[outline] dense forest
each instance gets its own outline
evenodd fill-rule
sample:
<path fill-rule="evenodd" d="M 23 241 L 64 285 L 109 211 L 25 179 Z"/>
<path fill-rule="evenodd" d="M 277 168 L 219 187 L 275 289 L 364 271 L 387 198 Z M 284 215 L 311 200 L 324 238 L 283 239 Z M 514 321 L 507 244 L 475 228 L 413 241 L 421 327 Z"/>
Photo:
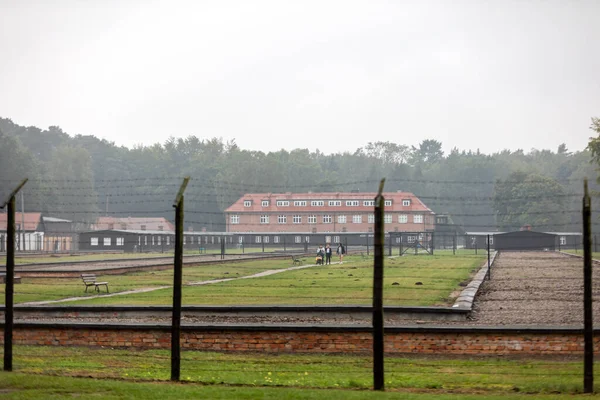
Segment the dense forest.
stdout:
<path fill-rule="evenodd" d="M 481 231 L 517 229 L 526 223 L 540 231 L 581 231 L 581 200 L 584 176 L 590 177 L 592 190 L 597 190 L 596 176 L 600 153 L 600 139 L 592 138 L 589 149 L 570 152 L 564 144 L 554 150 L 502 151 L 492 154 L 455 149 L 444 155 L 441 142 L 424 139 L 417 148 L 390 142 L 372 142 L 352 152 L 329 154 L 301 149 L 265 153 L 240 149 L 235 142 L 225 142 L 221 139 L 190 136 L 184 139 L 170 137 L 163 143 L 129 149 L 92 136 L 70 136 L 54 125 L 45 130 L 17 125 L 10 120 L 0 118 L 0 181 L 4 193 L 24 177 L 30 178 L 24 189 L 23 201 L 26 211 L 40 211 L 49 216 L 66 218 L 85 223 L 100 215 L 129 216 L 164 216 L 173 220 L 172 203 L 184 175 L 193 177 L 186 192 L 186 229 L 224 230 L 223 210 L 246 192 L 296 192 L 375 191 L 381 178 L 386 177 L 385 191 L 412 191 L 436 213 L 449 215 L 466 230 Z M 592 118 L 592 135 L 600 136 L 600 121 Z M 600 203 L 596 198 L 592 207 L 597 210 Z"/>

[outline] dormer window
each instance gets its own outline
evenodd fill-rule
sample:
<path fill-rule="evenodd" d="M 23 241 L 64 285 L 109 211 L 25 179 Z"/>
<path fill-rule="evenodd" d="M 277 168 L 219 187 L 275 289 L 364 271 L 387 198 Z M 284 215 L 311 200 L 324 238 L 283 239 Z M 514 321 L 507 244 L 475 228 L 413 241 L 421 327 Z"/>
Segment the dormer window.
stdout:
<path fill-rule="evenodd" d="M 262 200 L 261 205 L 263 207 L 268 207 L 269 205 L 269 200 Z"/>
<path fill-rule="evenodd" d="M 410 206 L 411 202 L 409 199 L 405 199 L 402 201 L 402 205 L 405 206 Z"/>
<path fill-rule="evenodd" d="M 392 200 L 385 200 L 384 205 L 385 206 L 392 206 Z"/>
<path fill-rule="evenodd" d="M 289 201 L 277 200 L 276 205 L 279 207 L 284 207 L 282 206 L 288 207 L 289 205 Z"/>
<path fill-rule="evenodd" d="M 244 207 L 251 207 L 252 205 L 252 201 L 250 200 L 244 200 Z"/>
<path fill-rule="evenodd" d="M 163 225 L 159 225 L 158 228 L 159 231 L 163 231 Z"/>
<path fill-rule="evenodd" d="M 141 224 L 140 229 L 145 231 L 146 229 L 146 225 L 142 225 Z"/>

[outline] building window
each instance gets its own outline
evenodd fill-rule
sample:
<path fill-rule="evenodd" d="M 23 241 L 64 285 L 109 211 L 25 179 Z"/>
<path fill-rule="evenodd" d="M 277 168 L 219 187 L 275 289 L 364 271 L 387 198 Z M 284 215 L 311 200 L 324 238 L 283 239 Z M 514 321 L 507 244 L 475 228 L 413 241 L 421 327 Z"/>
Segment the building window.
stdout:
<path fill-rule="evenodd" d="M 317 219 L 316 215 L 309 215 L 308 218 L 308 223 L 311 224 L 315 224 L 317 223 Z"/>
<path fill-rule="evenodd" d="M 238 239 L 238 243 L 243 243 L 243 236 L 239 236 Z"/>
<path fill-rule="evenodd" d="M 294 241 L 295 239 L 295 243 L 301 243 L 302 241 L 302 237 L 300 236 L 295 236 Z"/>
<path fill-rule="evenodd" d="M 301 207 L 305 207 L 307 205 L 307 201 L 294 201 L 294 206 Z"/>
<path fill-rule="evenodd" d="M 157 236 L 157 245 L 159 245 L 160 247 L 161 243 L 161 236 Z"/>
<path fill-rule="evenodd" d="M 338 223 L 343 224 L 347 223 L 347 219 L 346 215 L 338 215 L 337 220 Z"/>
<path fill-rule="evenodd" d="M 111 239 L 110 237 L 106 237 L 104 238 L 103 239 L 103 245 L 106 246 L 111 246 Z"/>
<path fill-rule="evenodd" d="M 287 221 L 287 216 L 285 215 L 279 215 L 278 218 L 278 223 L 281 224 L 285 224 Z"/>
<path fill-rule="evenodd" d="M 127 224 L 125 223 L 121 223 L 120 226 L 122 230 L 126 230 L 127 228 Z"/>
<path fill-rule="evenodd" d="M 401 223 L 408 223 L 408 215 L 406 214 L 400 214 L 398 217 L 398 222 Z"/>
<path fill-rule="evenodd" d="M 408 236 L 407 238 L 407 242 L 410 243 L 414 243 L 416 240 L 416 236 Z"/>
<path fill-rule="evenodd" d="M 362 215 L 353 215 L 352 220 L 353 223 L 362 223 Z"/>
<path fill-rule="evenodd" d="M 245 200 L 244 203 L 244 207 L 251 207 L 252 205 L 252 201 L 250 200 Z"/>
<path fill-rule="evenodd" d="M 146 225 L 141 225 L 140 228 L 142 230 L 146 230 Z"/>
<path fill-rule="evenodd" d="M 413 215 L 413 222 L 416 223 L 423 223 L 423 215 L 418 214 L 414 214 L 416 215 Z"/>
<path fill-rule="evenodd" d="M 324 215 L 323 218 L 323 223 L 332 223 L 332 216 L 330 215 Z"/>
<path fill-rule="evenodd" d="M 359 206 L 359 201 L 355 200 L 351 201 L 346 201 L 346 206 Z"/>
<path fill-rule="evenodd" d="M 384 206 L 392 206 L 392 200 L 385 200 L 384 202 Z"/>
<path fill-rule="evenodd" d="M 369 200 L 367 201 L 363 201 L 363 206 L 373 206 L 375 205 L 375 201 L 373 200 Z"/>
<path fill-rule="evenodd" d="M 269 222 L 269 215 L 261 215 L 260 218 L 260 223 L 263 224 L 268 224 Z"/>
<path fill-rule="evenodd" d="M 230 219 L 231 224 L 239 224 L 240 220 L 240 216 L 238 215 L 232 215 L 231 214 Z"/>
<path fill-rule="evenodd" d="M 267 200 L 262 200 L 261 205 L 263 207 L 268 207 L 269 205 L 269 201 Z"/>
<path fill-rule="evenodd" d="M 263 237 L 259 236 L 255 236 L 255 243 L 261 243 L 261 238 Z"/>
<path fill-rule="evenodd" d="M 269 238 L 268 236 L 264 236 L 263 241 L 265 243 L 269 243 Z"/>
<path fill-rule="evenodd" d="M 375 222 L 375 218 L 374 214 L 369 214 L 368 217 L 368 222 L 369 224 L 373 224 Z"/>
<path fill-rule="evenodd" d="M 273 242 L 275 243 L 279 243 L 280 241 L 280 240 L 279 236 L 274 236 L 273 238 Z"/>
<path fill-rule="evenodd" d="M 310 236 L 305 236 L 305 243 L 310 243 Z"/>
<path fill-rule="evenodd" d="M 402 201 L 402 205 L 405 206 L 410 206 L 411 202 L 409 199 L 405 199 Z"/>
<path fill-rule="evenodd" d="M 329 206 L 341 206 L 341 201 L 330 201 L 328 202 Z"/>
<path fill-rule="evenodd" d="M 91 237 L 90 240 L 90 245 L 93 246 L 98 246 L 98 238 L 96 237 Z"/>
<path fill-rule="evenodd" d="M 392 223 L 392 218 L 394 217 L 390 214 L 385 214 L 384 217 L 384 223 Z"/>
<path fill-rule="evenodd" d="M 124 238 L 122 237 L 117 237 L 116 240 L 116 245 L 119 246 L 123 246 L 124 244 Z"/>
<path fill-rule="evenodd" d="M 559 241 L 560 239 L 560 245 L 565 245 L 567 244 L 566 237 L 567 236 L 560 236 Z"/>
<path fill-rule="evenodd" d="M 278 200 L 276 203 L 276 204 L 278 207 L 282 207 L 286 206 L 285 207 L 289 206 L 289 201 Z"/>
<path fill-rule="evenodd" d="M 144 246 L 147 246 L 148 244 L 148 237 L 146 236 L 144 236 Z"/>
<path fill-rule="evenodd" d="M 168 235 L 166 238 L 166 245 L 170 245 L 170 238 Z"/>
<path fill-rule="evenodd" d="M 159 225 L 158 228 L 159 231 L 163 231 L 164 230 L 163 227 L 164 229 L 163 225 Z"/>
<path fill-rule="evenodd" d="M 296 224 L 301 224 L 302 222 L 302 217 L 299 215 L 294 215 L 293 218 L 293 223 Z"/>
<path fill-rule="evenodd" d="M 334 236 L 333 238 L 333 242 L 336 243 L 340 243 L 340 236 Z"/>
<path fill-rule="evenodd" d="M 311 206 L 324 206 L 324 201 L 311 201 Z"/>

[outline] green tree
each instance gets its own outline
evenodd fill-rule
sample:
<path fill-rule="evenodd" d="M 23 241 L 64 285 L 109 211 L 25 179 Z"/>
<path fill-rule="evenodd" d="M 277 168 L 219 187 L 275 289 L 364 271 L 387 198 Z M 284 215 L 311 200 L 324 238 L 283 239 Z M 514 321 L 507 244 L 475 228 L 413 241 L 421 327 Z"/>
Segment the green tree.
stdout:
<path fill-rule="evenodd" d="M 493 203 L 498 226 L 504 230 L 516 230 L 525 225 L 531 225 L 536 231 L 559 231 L 564 229 L 568 221 L 568 216 L 565 212 L 566 196 L 563 186 L 553 179 L 536 174 L 530 174 L 520 171 L 516 171 L 509 175 L 505 181 L 497 180 L 494 190 Z"/>

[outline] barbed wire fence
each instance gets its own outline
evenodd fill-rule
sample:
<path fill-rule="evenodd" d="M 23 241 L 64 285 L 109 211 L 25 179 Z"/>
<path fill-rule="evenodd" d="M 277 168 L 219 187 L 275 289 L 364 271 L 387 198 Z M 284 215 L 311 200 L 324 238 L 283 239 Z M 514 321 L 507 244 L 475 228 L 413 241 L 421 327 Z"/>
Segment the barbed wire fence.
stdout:
<path fill-rule="evenodd" d="M 221 182 L 191 182 L 186 191 L 185 227 L 195 227 L 183 235 L 181 313 L 181 377 L 201 382 L 239 383 L 244 372 L 262 384 L 313 385 L 296 365 L 300 359 L 312 374 L 327 373 L 338 377 L 330 385 L 369 387 L 373 371 L 369 362 L 372 329 L 369 316 L 373 299 L 371 276 L 376 232 L 365 232 L 347 246 L 351 253 L 343 264 L 335 263 L 326 269 L 312 266 L 316 243 L 305 240 L 310 233 L 286 236 L 282 233 L 248 233 L 242 245 L 225 232 L 226 224 L 220 207 L 238 200 L 243 194 L 274 188 Z M 453 217 L 479 220 L 462 233 L 387 232 L 383 241 L 385 261 L 383 288 L 386 350 L 385 365 L 386 387 L 402 387 L 402 379 L 428 376 L 429 385 L 453 385 L 443 376 L 449 367 L 459 376 L 488 376 L 474 366 L 451 359 L 439 364 L 418 355 L 445 354 L 464 356 L 496 354 L 491 347 L 506 346 L 506 354 L 520 354 L 516 344 L 513 352 L 508 351 L 510 341 L 539 347 L 525 355 L 527 368 L 499 368 L 496 384 L 532 379 L 545 374 L 544 368 L 555 368 L 557 362 L 539 358 L 544 352 L 572 356 L 582 355 L 583 297 L 583 243 L 581 234 L 561 240 L 559 233 L 581 233 L 581 209 L 572 208 L 561 210 L 566 219 L 560 223 L 549 221 L 535 225 L 535 229 L 557 233 L 552 247 L 544 244 L 530 246 L 527 252 L 503 251 L 494 261 L 487 279 L 482 280 L 473 309 L 458 320 L 429 319 L 434 313 L 410 313 L 408 308 L 431 307 L 449 314 L 456 298 L 449 293 L 463 290 L 493 253 L 499 237 L 490 233 L 502 231 L 495 221 L 504 215 L 492 210 L 493 196 L 465 197 L 419 196 L 433 210 L 469 205 L 471 212 L 448 213 Z M 159 379 L 173 378 L 169 351 L 173 292 L 175 235 L 157 232 L 121 236 L 123 248 L 137 246 L 137 252 L 113 254 L 114 262 L 105 257 L 93 259 L 100 251 L 90 251 L 82 264 L 64 262 L 54 248 L 42 247 L 41 253 L 56 253 L 55 263 L 28 261 L 36 251 L 17 251 L 16 275 L 22 272 L 22 283 L 14 286 L 17 320 L 11 329 L 19 334 L 14 358 L 17 371 L 31 369 L 35 359 L 47 360 L 48 364 L 71 358 L 76 354 L 20 347 L 21 343 L 38 343 L 25 332 L 39 332 L 30 319 L 44 321 L 43 312 L 23 303 L 58 301 L 44 304 L 70 314 L 73 302 L 63 300 L 77 297 L 80 318 L 62 316 L 46 324 L 59 326 L 68 335 L 85 325 L 96 340 L 104 333 L 123 340 L 104 341 L 115 355 L 107 361 L 101 350 L 90 350 L 89 365 L 50 367 L 51 372 L 101 376 Z M 97 216 L 138 216 L 149 225 L 157 216 L 173 220 L 172 199 L 180 184 L 160 179 L 117 181 L 114 196 L 87 195 L 88 188 L 77 182 L 67 182 L 61 198 L 52 204 L 42 200 L 48 189 L 26 192 L 25 211 L 41 211 L 50 216 L 70 215 L 72 225 L 89 229 Z M 290 354 L 294 357 L 285 362 L 264 356 L 254 371 L 244 371 L 240 359 L 223 359 L 211 352 L 227 350 Z M 115 297 L 82 293 L 81 265 L 108 282 Z M 583 367 L 582 363 L 567 363 L 562 377 L 567 391 L 579 390 Z M 553 336 L 553 347 L 564 346 L 564 351 L 543 348 L 543 339 L 534 344 L 516 336 L 519 330 L 529 336 Z M 55 237 L 71 237 L 72 243 L 81 243 L 81 233 L 59 228 L 52 232 Z M 305 353 L 315 351 L 337 354 L 330 362 L 316 361 Z M 303 258 L 302 269 L 284 271 L 293 266 L 288 254 L 299 254 Z M 206 191 L 206 184 L 222 185 L 221 199 Z M 344 308 L 352 306 L 363 317 L 344 318 Z M 498 368 L 498 362 L 481 359 L 477 367 Z M 150 329 L 143 326 L 149 315 L 161 326 Z M 582 193 L 568 193 L 563 198 L 575 201 L 582 198 Z M 331 337 L 342 334 L 350 345 L 344 346 Z M 470 343 L 456 339 L 466 332 L 474 338 Z M 142 335 L 151 346 L 142 347 L 135 338 Z M 534 199 L 531 195 L 509 200 L 513 203 Z M 600 287 L 593 283 L 593 300 L 597 300 Z M 251 311 L 240 318 L 236 305 Z M 10 307 L 6 303 L 4 309 L 6 330 Z M 93 311 L 83 307 L 81 301 L 96 305 Z M 556 382 L 547 382 L 543 389 L 556 389 Z M 407 367 L 406 353 L 414 354 L 409 364 L 418 368 Z M 241 255 L 248 256 L 245 262 L 230 262 Z M 289 311 L 292 304 L 299 314 L 282 316 Z M 548 214 L 544 209 L 527 214 L 532 216 Z M 313 325 L 319 318 L 327 321 L 316 329 Z M 113 315 L 131 313 L 126 321 Z M 414 348 L 402 347 L 400 341 L 411 342 Z M 304 187 L 284 186 L 280 189 L 300 190 Z M 299 330 L 290 323 L 310 325 Z M 262 275 L 269 270 L 282 271 L 271 275 Z M 54 335 L 46 342 L 60 343 Z M 424 334 L 427 340 L 409 339 Z M 282 377 L 270 375 L 277 368 Z M 139 351 L 152 346 L 156 351 Z M 114 182 L 103 182 L 108 189 Z M 231 306 L 229 315 L 222 309 Z M 468 183 L 489 185 L 493 182 Z M 218 257 L 224 250 L 227 258 Z"/>

